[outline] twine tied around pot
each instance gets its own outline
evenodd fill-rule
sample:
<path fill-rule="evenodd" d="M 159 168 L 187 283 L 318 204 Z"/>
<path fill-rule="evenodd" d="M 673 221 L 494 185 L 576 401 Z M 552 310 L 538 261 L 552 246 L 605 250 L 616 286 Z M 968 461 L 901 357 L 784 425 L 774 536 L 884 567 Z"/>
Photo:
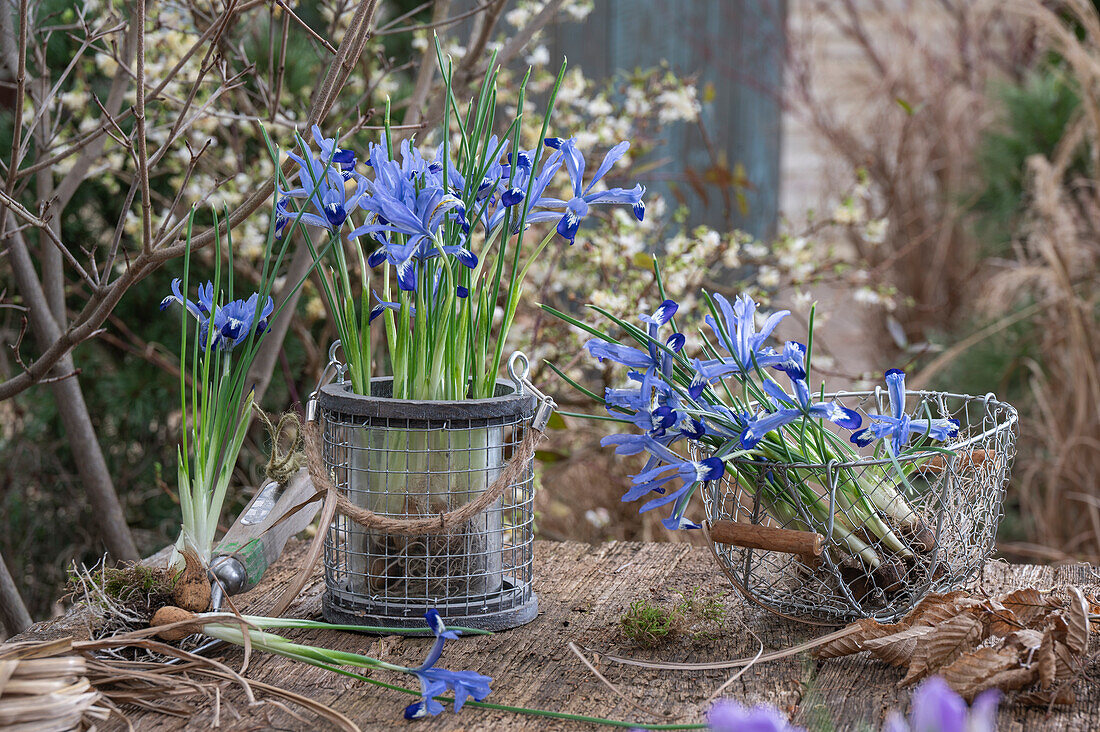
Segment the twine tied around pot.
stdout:
<path fill-rule="evenodd" d="M 366 528 L 404 536 L 420 536 L 446 533 L 461 526 L 496 502 L 521 477 L 535 453 L 536 446 L 545 434 L 534 428 L 528 429 L 523 441 L 518 445 L 510 460 L 490 486 L 476 497 L 459 507 L 446 512 L 414 518 L 397 518 L 380 514 L 354 504 L 334 484 L 322 459 L 320 429 L 315 421 L 305 427 L 305 450 L 307 466 L 318 496 L 333 495 L 338 511 L 356 523 Z"/>

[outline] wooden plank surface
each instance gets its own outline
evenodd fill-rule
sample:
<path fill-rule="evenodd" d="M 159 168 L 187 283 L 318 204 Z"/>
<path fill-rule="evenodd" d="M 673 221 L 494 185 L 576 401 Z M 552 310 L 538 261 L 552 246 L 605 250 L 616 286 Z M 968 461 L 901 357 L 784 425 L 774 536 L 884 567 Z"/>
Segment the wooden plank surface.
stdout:
<path fill-rule="evenodd" d="M 820 635 L 824 630 L 781 620 L 743 601 L 720 575 L 706 549 L 683 544 L 612 543 L 603 545 L 539 542 L 536 546 L 536 588 L 540 601 L 540 616 L 528 626 L 496 635 L 464 638 L 447 644 L 440 667 L 473 670 L 495 677 L 488 701 L 642 722 L 701 722 L 707 699 L 734 671 L 662 671 L 599 662 L 599 670 L 634 703 L 654 713 L 647 714 L 604 687 L 567 648 L 571 641 L 598 652 L 658 660 L 692 662 L 726 660 L 755 654 L 761 641 L 766 650 L 785 648 Z M 817 662 L 804 655 L 755 666 L 723 693 L 747 704 L 769 703 L 787 712 L 795 722 L 811 729 L 878 728 L 891 708 L 905 705 L 912 690 L 899 688 L 902 671 L 862 657 Z M 304 694 L 344 712 L 365 730 L 387 730 L 403 723 L 402 710 L 414 698 L 265 654 L 254 654 L 246 676 Z M 714 602 L 726 611 L 720 620 L 700 620 L 674 640 L 653 649 L 639 648 L 621 634 L 619 619 L 632 602 L 641 598 L 666 607 L 681 601 L 681 594 Z M 1079 700 L 1075 707 L 1046 716 L 1043 710 L 1006 706 L 1000 711 L 1000 732 L 1019 730 L 1100 730 L 1100 670 L 1094 662 L 1076 688 Z M 980 580 L 989 593 L 1026 585 L 1048 588 L 1069 582 L 1095 594 L 1100 586 L 1096 571 L 1082 565 L 1063 567 L 1013 566 L 991 561 Z M 418 665 L 431 642 L 426 639 L 372 637 L 349 633 L 286 633 L 290 636 L 341 649 L 356 651 L 404 665 Z M 226 685 L 221 694 L 221 730 L 319 729 L 318 723 L 303 712 L 304 722 L 271 705 L 248 708 L 237 688 Z M 573 730 L 590 726 L 466 708 L 456 715 L 448 709 L 440 716 L 418 725 L 441 730 Z M 305 545 L 294 542 L 257 589 L 240 598 L 241 611 L 262 614 L 271 606 L 297 570 Z M 136 730 L 210 730 L 214 704 L 200 704 L 200 712 L 186 720 L 135 711 L 129 716 Z M 289 615 L 318 618 L 324 582 L 317 570 Z M 65 622 L 37 625 L 32 634 L 55 635 L 65 630 Z M 379 680 L 408 685 L 409 679 L 378 671 Z M 239 666 L 242 654 L 232 649 L 222 656 L 230 666 Z"/>

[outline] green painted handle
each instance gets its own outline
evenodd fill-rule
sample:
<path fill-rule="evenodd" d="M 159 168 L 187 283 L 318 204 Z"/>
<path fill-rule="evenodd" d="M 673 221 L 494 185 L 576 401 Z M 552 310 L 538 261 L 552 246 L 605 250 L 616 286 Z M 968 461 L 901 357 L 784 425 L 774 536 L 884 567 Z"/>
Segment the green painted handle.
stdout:
<path fill-rule="evenodd" d="M 239 592 L 249 590 L 257 584 L 268 567 L 278 559 L 289 539 L 306 528 L 313 519 L 320 507 L 320 500 L 303 507 L 286 519 L 279 521 L 287 512 L 310 498 L 315 492 L 307 470 L 302 467 L 282 491 L 278 491 L 278 484 L 271 481 L 260 490 L 223 538 L 216 551 L 216 555 L 230 555 L 236 557 L 246 569 L 246 582 Z"/>

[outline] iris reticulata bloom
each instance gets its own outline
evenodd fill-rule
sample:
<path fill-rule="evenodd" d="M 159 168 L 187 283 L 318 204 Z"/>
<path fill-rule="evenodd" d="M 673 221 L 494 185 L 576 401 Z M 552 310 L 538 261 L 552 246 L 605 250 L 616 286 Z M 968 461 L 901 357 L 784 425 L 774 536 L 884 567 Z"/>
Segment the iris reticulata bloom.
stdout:
<path fill-rule="evenodd" d="M 859 414 L 835 402 L 812 403 L 807 382 L 803 379 L 790 379 L 795 392 L 794 397 L 788 396 L 776 382 L 769 380 L 764 380 L 761 385 L 776 407 L 776 411 L 764 414 L 747 425 L 740 438 L 741 445 L 747 449 L 755 447 L 767 433 L 806 417 L 825 419 L 847 429 L 856 429 L 861 425 L 862 419 Z"/>
<path fill-rule="evenodd" d="M 583 183 L 585 164 L 584 155 L 578 150 L 574 139 L 546 138 L 545 144 L 562 152 L 574 194 L 569 201 L 543 198 L 539 204 L 547 208 L 566 209 L 557 224 L 557 232 L 572 245 L 581 221 L 589 214 L 589 206 L 599 204 L 628 204 L 632 206 L 635 217 L 641 222 L 644 218 L 645 209 L 643 199 L 645 188 L 640 183 L 632 189 L 615 188 L 592 192 L 593 188 L 625 154 L 631 145 L 628 141 L 621 142 L 608 151 L 586 187 Z M 542 213 L 536 217 L 529 217 L 527 221 L 550 220 L 555 216 Z"/>
<path fill-rule="evenodd" d="M 936 440 L 942 441 L 958 435 L 959 421 L 955 419 L 941 418 L 925 419 L 911 419 L 905 411 L 905 373 L 899 369 L 891 369 L 884 374 L 888 388 L 891 411 L 889 415 L 869 414 L 870 426 L 851 435 L 850 440 L 857 445 L 866 446 L 879 439 L 889 438 L 888 446 L 892 455 L 900 455 L 913 434 L 924 435 Z"/>
<path fill-rule="evenodd" d="M 173 303 L 181 304 L 200 323 L 199 344 L 204 348 L 210 335 L 209 328 L 213 322 L 212 348 L 227 351 L 246 341 L 254 329 L 257 337 L 266 331 L 268 319 L 273 311 L 273 300 L 269 297 L 257 315 L 258 293 L 253 293 L 247 300 L 234 300 L 222 305 L 215 305 L 212 281 L 198 287 L 197 302 L 186 298 L 181 291 L 182 279 L 174 278 L 171 285 L 172 293 L 161 301 L 160 309 L 164 310 Z"/>
<path fill-rule="evenodd" d="M 446 639 L 458 639 L 458 633 L 446 629 L 443 621 L 436 609 L 429 609 L 425 614 L 425 618 L 436 639 L 423 663 L 415 668 L 405 669 L 409 672 L 416 675 L 420 683 L 422 695 L 420 700 L 408 706 L 404 713 L 405 719 L 415 719 L 438 714 L 443 711 L 442 704 L 434 698 L 450 689 L 455 695 L 454 709 L 457 713 L 469 697 L 481 702 L 489 695 L 492 678 L 472 671 L 451 671 L 434 667 L 442 655 L 443 647 Z"/>

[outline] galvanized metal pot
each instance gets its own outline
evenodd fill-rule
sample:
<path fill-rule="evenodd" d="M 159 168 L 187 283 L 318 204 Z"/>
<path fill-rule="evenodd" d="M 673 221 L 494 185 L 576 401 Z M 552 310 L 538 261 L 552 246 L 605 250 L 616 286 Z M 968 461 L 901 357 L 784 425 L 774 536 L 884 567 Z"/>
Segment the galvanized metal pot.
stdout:
<path fill-rule="evenodd" d="M 448 623 L 498 631 L 530 622 L 537 614 L 537 598 L 531 586 L 533 557 L 533 466 L 529 463 L 493 503 L 472 518 L 446 532 L 420 536 L 369 529 L 339 514 L 327 531 L 324 558 L 326 585 L 322 613 L 330 622 L 391 627 L 423 627 L 423 614 L 435 607 Z M 325 465 L 337 488 L 354 504 L 384 517 L 421 518 L 444 514 L 470 502 L 493 484 L 527 434 L 537 401 L 532 393 L 521 393 L 513 383 L 498 381 L 494 398 L 456 401 L 393 400 L 391 378 L 373 379 L 370 397 L 353 393 L 349 382 L 329 384 L 318 391 Z"/>

